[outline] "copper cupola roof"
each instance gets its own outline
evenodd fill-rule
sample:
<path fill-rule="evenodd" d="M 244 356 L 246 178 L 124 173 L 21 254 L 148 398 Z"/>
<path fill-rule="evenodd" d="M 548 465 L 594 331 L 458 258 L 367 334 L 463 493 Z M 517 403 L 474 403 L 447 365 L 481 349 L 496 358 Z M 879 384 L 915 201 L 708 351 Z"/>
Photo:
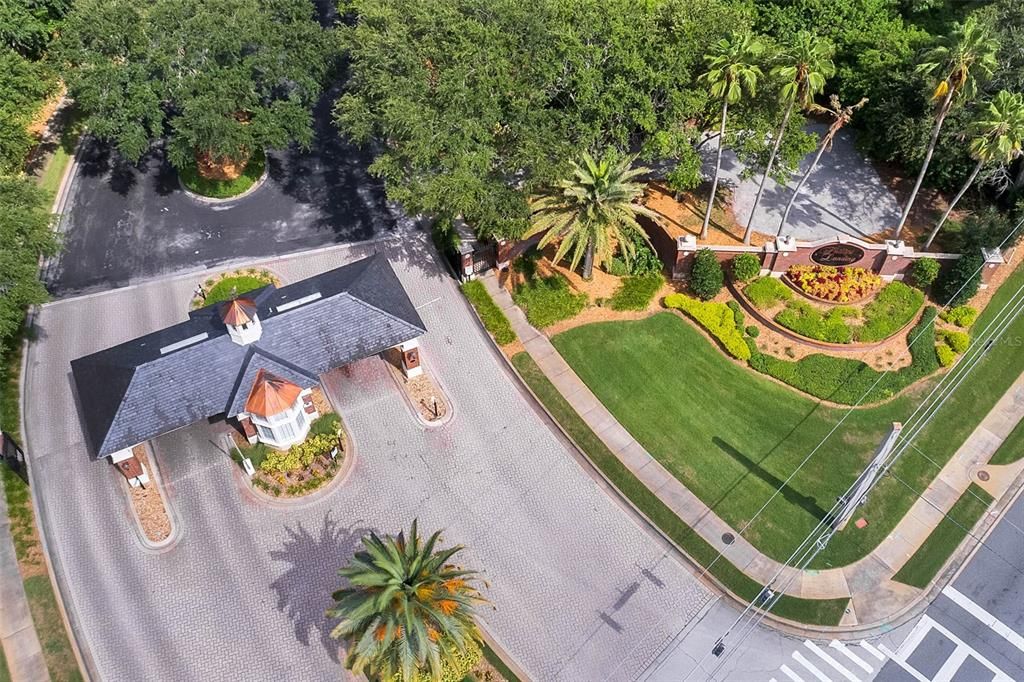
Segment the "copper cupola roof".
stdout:
<path fill-rule="evenodd" d="M 295 403 L 302 391 L 301 387 L 292 382 L 277 376 L 261 368 L 257 374 L 245 405 L 245 412 L 266 418 L 279 414 L 291 408 Z"/>
<path fill-rule="evenodd" d="M 251 322 L 255 317 L 257 308 L 256 304 L 252 299 L 240 297 L 229 301 L 222 305 L 220 312 L 222 320 L 226 325 L 235 326 L 239 326 Z"/>

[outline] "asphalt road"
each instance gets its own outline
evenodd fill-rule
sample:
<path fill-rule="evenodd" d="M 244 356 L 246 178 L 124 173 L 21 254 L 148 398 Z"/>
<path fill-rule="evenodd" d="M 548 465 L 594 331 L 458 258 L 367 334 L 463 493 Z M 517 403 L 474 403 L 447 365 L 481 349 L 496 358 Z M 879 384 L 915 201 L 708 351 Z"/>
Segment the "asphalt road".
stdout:
<path fill-rule="evenodd" d="M 326 92 L 315 111 L 316 138 L 309 151 L 293 149 L 268 153 L 268 181 L 250 195 L 235 201 L 211 204 L 194 199 L 181 190 L 177 175 L 158 148 L 136 165 L 127 162 L 106 144 L 90 139 L 84 141 L 60 226 L 66 244 L 63 254 L 46 268 L 50 292 L 58 297 L 114 287 L 174 272 L 237 260 L 284 254 L 335 243 L 362 240 L 394 230 L 406 218 L 387 202 L 382 184 L 366 172 L 373 153 L 343 142 L 331 120 L 330 109 L 337 91 Z"/>
<path fill-rule="evenodd" d="M 956 579 L 946 588 L 927 610 L 896 654 L 876 679 L 881 682 L 904 682 L 926 680 L 933 682 L 978 682 L 1024 680 L 1024 495 L 1011 507 Z"/>

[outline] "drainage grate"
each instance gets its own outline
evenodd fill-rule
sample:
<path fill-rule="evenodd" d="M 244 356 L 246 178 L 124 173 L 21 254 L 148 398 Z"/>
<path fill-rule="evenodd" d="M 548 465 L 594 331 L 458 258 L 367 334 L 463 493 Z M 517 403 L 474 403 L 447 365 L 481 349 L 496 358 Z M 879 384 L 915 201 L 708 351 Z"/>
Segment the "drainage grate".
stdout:
<path fill-rule="evenodd" d="M 722 536 L 722 540 L 726 545 L 730 545 L 735 541 L 735 536 L 731 533 L 724 533 Z"/>
<path fill-rule="evenodd" d="M 977 477 L 980 481 L 985 482 L 990 479 L 990 475 L 986 470 L 982 470 L 977 473 Z"/>

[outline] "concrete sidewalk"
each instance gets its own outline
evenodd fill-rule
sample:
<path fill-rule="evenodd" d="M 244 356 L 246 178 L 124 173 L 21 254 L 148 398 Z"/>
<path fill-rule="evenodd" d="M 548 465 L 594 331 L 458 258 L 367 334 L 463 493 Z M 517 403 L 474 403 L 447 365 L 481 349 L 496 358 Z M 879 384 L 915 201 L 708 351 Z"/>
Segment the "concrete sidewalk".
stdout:
<path fill-rule="evenodd" d="M 752 579 L 765 584 L 775 578 L 776 585 L 788 585 L 785 594 L 808 599 L 851 598 L 851 606 L 840 625 L 849 626 L 877 623 L 911 605 L 922 591 L 890 579 L 917 549 L 972 482 L 977 482 L 999 500 L 1024 467 L 1024 461 L 1006 467 L 989 467 L 990 481 L 982 483 L 976 476 L 1024 414 L 1024 375 L 1019 377 L 888 536 L 869 556 L 844 567 L 818 571 L 798 571 L 761 553 L 680 482 L 644 449 L 603 405 L 558 353 L 546 335 L 533 328 L 493 273 L 481 279 L 491 296 L 511 321 L 512 327 L 537 365 L 593 431 L 628 469 L 707 542 Z"/>
<path fill-rule="evenodd" d="M 34 627 L 17 561 L 11 533 L 3 480 L 0 476 L 0 638 L 12 682 L 32 682 L 50 679 L 36 631 Z"/>

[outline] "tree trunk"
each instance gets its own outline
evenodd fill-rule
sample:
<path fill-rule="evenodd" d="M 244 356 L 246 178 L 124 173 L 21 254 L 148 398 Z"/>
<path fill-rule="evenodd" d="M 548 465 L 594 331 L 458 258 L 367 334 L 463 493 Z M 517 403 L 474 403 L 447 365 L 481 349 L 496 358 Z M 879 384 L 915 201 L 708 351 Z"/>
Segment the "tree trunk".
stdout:
<path fill-rule="evenodd" d="M 924 246 L 925 249 L 929 248 L 938 233 L 951 214 L 957 204 L 969 188 L 974 183 L 982 168 L 985 161 L 979 160 L 969 177 L 952 200 L 950 204 L 940 220 L 932 230 Z"/>
<path fill-rule="evenodd" d="M 824 136 L 820 144 L 817 152 L 811 164 L 794 189 L 785 210 L 776 235 L 777 238 L 781 236 L 795 201 L 805 183 L 813 172 L 827 147 L 830 145 L 838 129 L 835 132 L 831 131 Z"/>
<path fill-rule="evenodd" d="M 777 135 L 753 204 L 745 229 L 743 240 L 745 245 L 749 245 L 751 240 L 752 231 L 752 227 L 754 216 L 779 149 L 795 103 L 795 98 L 790 101 L 785 111 L 779 131 Z"/>
<path fill-rule="evenodd" d="M 583 269 L 582 275 L 584 280 L 588 281 L 592 280 L 595 244 L 592 238 L 588 243 L 584 256 Z"/>
<path fill-rule="evenodd" d="M 724 99 L 723 104 L 715 169 L 711 190 L 704 218 L 700 235 L 701 240 L 707 239 L 713 205 L 716 195 L 721 164 L 722 155 L 724 147 L 724 136 L 726 127 L 728 104 L 728 100 Z"/>
<path fill-rule="evenodd" d="M 926 155 L 912 191 L 907 201 L 899 222 L 894 231 L 894 239 L 898 240 L 920 189 L 934 151 L 941 128 L 949 110 L 956 89 L 950 88 L 940 108 L 930 140 Z"/>

